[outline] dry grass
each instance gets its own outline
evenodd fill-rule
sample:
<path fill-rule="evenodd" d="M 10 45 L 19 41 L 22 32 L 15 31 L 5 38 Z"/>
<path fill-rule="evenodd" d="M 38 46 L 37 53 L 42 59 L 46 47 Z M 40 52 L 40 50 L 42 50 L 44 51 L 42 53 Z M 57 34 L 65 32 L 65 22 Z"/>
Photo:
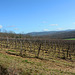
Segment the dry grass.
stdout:
<path fill-rule="evenodd" d="M 5 52 L 6 51 L 8 50 L 2 50 L 4 51 L 0 51 L 0 65 L 1 65 L 6 68 L 7 68 L 7 69 L 9 73 L 9 75 L 16 75 L 14 74 L 19 75 L 75 75 L 75 62 L 74 62 L 67 60 L 57 59 L 53 58 L 48 60 L 43 60 L 35 58 L 25 58 L 18 56 L 14 55 L 10 55 Z"/>

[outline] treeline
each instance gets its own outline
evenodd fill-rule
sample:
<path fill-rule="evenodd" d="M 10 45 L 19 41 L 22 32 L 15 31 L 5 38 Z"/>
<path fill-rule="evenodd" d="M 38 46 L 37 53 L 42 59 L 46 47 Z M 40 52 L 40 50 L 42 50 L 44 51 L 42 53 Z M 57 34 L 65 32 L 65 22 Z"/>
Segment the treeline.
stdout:
<path fill-rule="evenodd" d="M 22 33 L 17 34 L 13 32 L 0 32 L 0 37 L 4 37 L 13 38 L 31 38 L 31 36 L 30 35 L 20 34 Z"/>
<path fill-rule="evenodd" d="M 33 38 L 46 39 L 64 39 L 75 38 L 75 31 L 59 31 L 61 32 L 57 32 L 52 34 L 45 35 L 33 36 L 29 34 L 20 34 L 22 33 L 17 34 L 13 32 L 7 32 L 9 33 L 5 32 L 0 32 L 0 37 L 4 37 L 13 38 Z M 35 34 L 36 34 L 36 33 L 35 32 Z"/>

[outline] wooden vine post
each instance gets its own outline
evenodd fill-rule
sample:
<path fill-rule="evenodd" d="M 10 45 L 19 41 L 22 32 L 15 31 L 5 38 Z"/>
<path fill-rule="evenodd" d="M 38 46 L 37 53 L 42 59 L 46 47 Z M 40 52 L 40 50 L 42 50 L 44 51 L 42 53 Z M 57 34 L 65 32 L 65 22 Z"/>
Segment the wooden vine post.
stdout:
<path fill-rule="evenodd" d="M 22 56 L 22 41 L 20 41 L 20 56 Z"/>
<path fill-rule="evenodd" d="M 39 56 L 41 48 L 41 43 L 38 50 L 37 59 Z"/>

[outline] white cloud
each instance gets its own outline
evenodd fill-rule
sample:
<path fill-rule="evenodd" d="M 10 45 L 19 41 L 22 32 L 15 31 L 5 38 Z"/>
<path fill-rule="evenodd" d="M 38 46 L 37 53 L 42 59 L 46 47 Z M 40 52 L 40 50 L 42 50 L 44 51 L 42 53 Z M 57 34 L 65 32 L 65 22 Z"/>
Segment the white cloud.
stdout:
<path fill-rule="evenodd" d="M 62 28 L 57 28 L 57 30 L 65 30 Z"/>
<path fill-rule="evenodd" d="M 15 25 L 9 25 L 11 26 L 6 26 L 9 27 L 15 27 Z"/>
<path fill-rule="evenodd" d="M 2 27 L 2 25 L 0 25 L 0 30 Z"/>
<path fill-rule="evenodd" d="M 58 26 L 58 24 L 52 24 L 49 26 Z"/>
<path fill-rule="evenodd" d="M 14 28 L 14 30 L 20 30 L 18 28 Z"/>
<path fill-rule="evenodd" d="M 75 25 L 75 22 L 72 23 Z"/>
<path fill-rule="evenodd" d="M 43 31 L 50 31 L 48 29 L 44 29 Z"/>
<path fill-rule="evenodd" d="M 41 22 L 44 23 L 48 23 L 45 21 Z"/>

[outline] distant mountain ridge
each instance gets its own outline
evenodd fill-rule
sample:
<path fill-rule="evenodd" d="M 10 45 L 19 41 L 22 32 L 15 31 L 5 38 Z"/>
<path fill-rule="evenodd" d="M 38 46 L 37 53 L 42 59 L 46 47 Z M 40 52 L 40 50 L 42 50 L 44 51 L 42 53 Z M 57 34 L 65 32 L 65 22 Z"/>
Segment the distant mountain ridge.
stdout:
<path fill-rule="evenodd" d="M 36 36 L 47 35 L 56 33 L 58 31 L 46 31 L 42 32 L 32 32 L 27 34 L 27 35 Z"/>
<path fill-rule="evenodd" d="M 37 36 L 49 35 L 53 35 L 54 34 L 67 32 L 75 31 L 75 30 L 67 29 L 69 30 L 57 31 L 48 31 L 38 32 L 34 32 L 28 33 L 25 35 Z"/>
<path fill-rule="evenodd" d="M 42 38 L 47 39 L 45 38 L 52 39 L 62 39 L 75 38 L 75 30 L 65 30 L 61 31 L 50 31 L 38 32 L 34 32 L 26 34 L 22 34 L 10 33 L 6 33 L 0 32 L 0 37 L 4 37 L 13 38 L 31 38 L 36 37 L 34 38 L 39 38 L 44 39 Z"/>
<path fill-rule="evenodd" d="M 56 39 L 57 38 L 61 39 L 70 38 L 75 38 L 75 30 L 64 30 L 62 31 L 48 31 L 44 32 L 46 31 L 42 32 L 34 32 L 26 34 L 26 35 L 35 36 L 46 38 L 51 38 Z"/>

